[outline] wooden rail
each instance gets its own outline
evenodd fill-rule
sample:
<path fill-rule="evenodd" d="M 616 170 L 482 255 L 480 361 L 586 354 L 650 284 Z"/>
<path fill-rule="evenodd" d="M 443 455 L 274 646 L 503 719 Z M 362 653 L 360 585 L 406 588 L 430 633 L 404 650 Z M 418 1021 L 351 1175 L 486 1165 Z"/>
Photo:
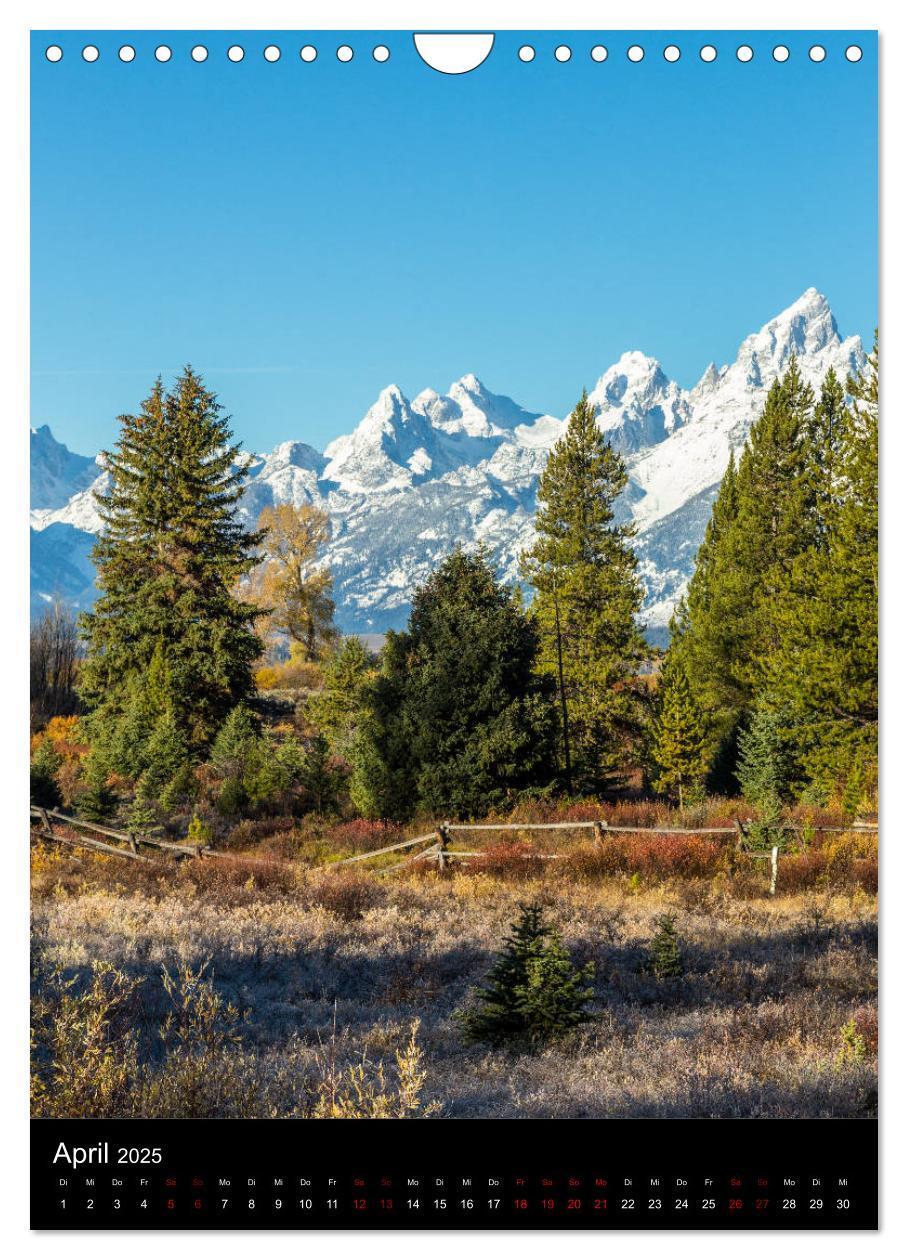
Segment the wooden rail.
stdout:
<path fill-rule="evenodd" d="M 399 850 L 432 840 L 436 833 L 432 832 L 424 835 L 350 857 L 341 859 L 334 859 L 324 865 L 344 865 L 371 859 L 383 854 Z"/>
<path fill-rule="evenodd" d="M 133 860 L 148 861 L 153 860 L 138 852 L 139 846 L 150 847 L 182 857 L 223 856 L 208 846 L 174 842 L 137 832 L 126 832 L 67 815 L 58 810 L 32 806 L 29 815 L 41 824 L 38 833 L 43 839 L 89 849 Z M 66 836 L 53 827 L 55 821 L 69 828 L 90 833 L 76 837 Z M 96 839 L 97 834 L 127 844 L 127 849 Z"/>
<path fill-rule="evenodd" d="M 549 823 L 442 823 L 433 831 L 373 850 L 328 862 L 325 867 L 342 866 L 366 861 L 432 841 L 425 850 L 378 870 L 376 874 L 385 875 L 422 861 L 433 860 L 440 871 L 444 871 L 452 860 L 468 860 L 485 856 L 482 851 L 450 848 L 451 833 L 557 831 L 593 830 L 600 839 L 609 834 L 656 835 L 720 835 L 736 837 L 736 849 L 744 857 L 770 860 L 770 892 L 775 893 L 779 859 L 787 855 L 776 844 L 770 849 L 754 850 L 747 847 L 747 829 L 753 820 L 737 820 L 732 827 L 688 827 L 613 825 L 603 819 Z M 153 848 L 181 857 L 228 856 L 207 846 L 168 841 L 142 833 L 127 832 L 67 815 L 58 810 L 32 806 L 29 814 L 41 824 L 35 832 L 41 838 L 75 847 L 82 847 L 127 859 L 147 862 L 154 860 L 138 852 L 140 846 Z M 817 833 L 878 832 L 878 824 L 860 821 L 849 825 L 771 824 L 773 832 L 802 832 L 808 829 Z M 526 859 L 555 860 L 568 856 L 563 853 L 526 853 Z M 90 834 L 73 837 L 54 829 L 53 822 Z M 97 835 L 124 843 L 126 848 L 98 839 Z"/>
<path fill-rule="evenodd" d="M 467 860 L 484 856 L 483 851 L 451 849 L 449 845 L 452 833 L 592 830 L 601 838 L 607 834 L 710 835 L 735 836 L 737 853 L 749 858 L 769 860 L 769 892 L 775 895 L 779 860 L 786 855 L 777 844 L 768 849 L 755 850 L 747 847 L 747 827 L 754 820 L 736 820 L 735 825 L 722 827 L 647 827 L 627 825 L 613 825 L 604 820 L 586 820 L 559 823 L 441 823 L 434 832 L 344 859 L 336 860 L 327 865 L 340 865 L 369 860 L 380 855 L 409 847 L 435 838 L 435 842 L 423 851 L 375 872 L 383 876 L 424 860 L 433 860 L 440 871 L 444 871 L 452 859 Z M 878 824 L 860 821 L 850 825 L 816 825 L 792 823 L 773 824 L 770 829 L 775 832 L 802 832 L 808 829 L 816 833 L 878 832 Z M 526 859 L 555 860 L 568 856 L 563 853 L 526 853 Z"/>
<path fill-rule="evenodd" d="M 740 833 L 739 825 L 720 827 L 692 827 L 615 825 L 603 820 L 535 824 L 530 823 L 472 824 L 445 823 L 446 830 L 471 832 L 492 831 L 567 830 L 586 829 L 615 834 L 643 834 L 649 832 L 662 834 L 701 835 L 719 834 L 732 835 Z M 815 832 L 844 833 L 866 830 L 876 831 L 879 824 L 862 822 L 851 825 L 818 825 L 790 823 L 772 824 L 772 830 L 797 832 L 809 829 Z"/>

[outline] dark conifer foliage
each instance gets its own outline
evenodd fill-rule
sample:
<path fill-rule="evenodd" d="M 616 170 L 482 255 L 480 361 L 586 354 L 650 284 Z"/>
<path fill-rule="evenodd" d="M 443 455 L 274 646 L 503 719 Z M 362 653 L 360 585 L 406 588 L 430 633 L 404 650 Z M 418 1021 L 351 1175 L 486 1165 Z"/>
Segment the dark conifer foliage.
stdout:
<path fill-rule="evenodd" d="M 536 540 L 523 558 L 523 572 L 535 590 L 531 610 L 538 629 L 540 645 L 538 668 L 558 689 L 562 713 L 562 765 L 568 790 L 599 790 L 624 768 L 641 726 L 638 698 L 630 683 L 646 651 L 637 620 L 644 596 L 632 543 L 634 526 L 616 519 L 616 502 L 628 483 L 624 460 L 602 436 L 594 410 L 584 390 L 568 421 L 564 434 L 553 447 L 539 481 L 536 518 Z"/>
<path fill-rule="evenodd" d="M 254 630 L 255 609 L 236 596 L 237 582 L 252 568 L 258 537 L 248 532 L 236 516 L 245 476 L 226 416 L 216 398 L 189 367 L 167 391 L 159 379 L 137 414 L 120 416 L 120 441 L 103 456 L 109 475 L 109 487 L 97 500 L 104 527 L 94 551 L 101 597 L 81 622 L 87 650 L 80 683 L 83 697 L 92 712 L 87 725 L 95 744 L 115 740 L 116 728 L 126 719 L 145 727 L 146 739 L 163 713 L 170 714 L 193 759 L 203 755 L 228 713 L 253 690 L 251 667 L 263 648 Z M 137 763 L 116 767 L 136 775 L 146 768 L 140 756 Z"/>
<path fill-rule="evenodd" d="M 830 371 L 816 399 L 793 359 L 784 377 L 773 385 L 737 464 L 732 460 L 719 491 L 689 591 L 675 619 L 669 656 L 684 665 L 695 700 L 700 706 L 714 766 L 722 750 L 740 742 L 739 768 L 750 795 L 767 793 L 756 785 L 771 777 L 774 805 L 805 789 L 820 800 L 853 776 L 869 783 L 876 757 L 877 713 L 877 470 L 878 414 L 877 357 L 874 351 L 866 374 L 843 385 Z"/>
<path fill-rule="evenodd" d="M 437 816 L 478 816 L 505 803 L 523 789 L 546 787 L 555 777 L 556 716 L 549 682 L 535 675 L 536 635 L 513 592 L 498 582 L 486 554 L 455 551 L 415 594 L 406 632 L 389 637 L 381 656 L 379 675 L 367 692 L 354 755 L 354 802 L 371 817 L 408 817 L 417 807 Z"/>
<path fill-rule="evenodd" d="M 460 1020 L 466 1041 L 533 1051 L 562 1038 L 592 1018 L 587 1008 L 593 990 L 588 987 L 593 975 L 592 963 L 578 969 L 573 966 L 558 932 L 544 923 L 542 906 L 534 904 L 523 907 L 519 918 L 512 926 L 503 948 L 482 986 L 478 990 L 474 1004 L 461 1013 Z"/>
<path fill-rule="evenodd" d="M 650 945 L 648 968 L 654 976 L 661 980 L 670 980 L 679 979 L 683 974 L 683 961 L 676 926 L 676 916 L 670 912 L 657 916 L 656 923 L 656 931 Z"/>

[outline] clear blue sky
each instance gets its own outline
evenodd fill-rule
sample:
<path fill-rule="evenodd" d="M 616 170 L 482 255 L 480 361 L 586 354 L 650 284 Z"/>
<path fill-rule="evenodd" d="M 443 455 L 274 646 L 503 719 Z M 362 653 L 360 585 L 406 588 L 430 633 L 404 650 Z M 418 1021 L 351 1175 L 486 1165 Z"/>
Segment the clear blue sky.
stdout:
<path fill-rule="evenodd" d="M 876 320 L 876 37 L 864 32 L 717 33 L 708 37 L 720 54 L 712 65 L 699 61 L 702 34 L 501 34 L 483 66 L 464 76 L 444 76 L 423 65 L 408 34 L 180 32 L 35 33 L 32 54 L 32 416 L 75 450 L 91 453 L 115 438 L 117 413 L 134 410 L 157 372 L 169 376 L 190 360 L 217 389 L 247 447 L 262 450 L 291 437 L 319 445 L 352 428 L 383 386 L 394 381 L 410 396 L 427 386 L 442 389 L 467 370 L 533 410 L 562 414 L 625 349 L 643 349 L 684 385 L 693 384 L 710 359 L 730 359 L 741 339 L 813 284 L 828 295 L 843 334 L 871 336 Z M 534 63 L 521 64 L 515 50 L 529 40 L 539 49 Z M 637 41 L 648 51 L 641 64 L 629 63 L 623 49 Z M 669 66 L 660 53 L 667 41 L 682 48 L 682 61 Z M 595 41 L 609 46 L 608 61 L 596 65 L 587 53 Z M 784 41 L 793 52 L 787 64 L 774 63 L 769 50 Z M 806 50 L 816 42 L 830 49 L 825 63 L 810 63 Z M 733 51 L 743 41 L 755 48 L 755 60 L 742 66 Z M 308 41 L 320 47 L 317 61 L 304 65 L 297 52 Z M 207 63 L 193 64 L 188 50 L 198 42 L 211 49 Z M 65 50 L 62 63 L 48 64 L 43 49 L 55 41 Z M 152 49 L 163 42 L 175 50 L 168 65 L 155 62 Z M 853 42 L 865 48 L 861 63 L 846 63 L 843 49 Z M 136 61 L 122 65 L 115 51 L 124 42 L 137 48 Z M 343 65 L 333 53 L 340 42 L 353 45 L 355 60 Z M 100 47 L 100 61 L 86 65 L 79 52 L 89 42 Z M 576 49 L 566 65 L 551 56 L 559 42 Z M 392 49 L 385 65 L 370 58 L 376 41 Z M 248 49 L 239 65 L 225 57 L 234 42 Z M 284 49 L 275 65 L 261 57 L 270 42 Z"/>

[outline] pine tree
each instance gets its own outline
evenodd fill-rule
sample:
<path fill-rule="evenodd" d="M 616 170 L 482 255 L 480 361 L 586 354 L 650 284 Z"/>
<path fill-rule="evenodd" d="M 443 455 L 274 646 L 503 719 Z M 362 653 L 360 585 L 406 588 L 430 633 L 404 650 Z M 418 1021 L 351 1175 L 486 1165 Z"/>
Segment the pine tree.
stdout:
<path fill-rule="evenodd" d="M 144 759 L 147 767 L 143 775 L 147 789 L 154 797 L 158 797 L 164 790 L 187 766 L 189 755 L 188 742 L 173 710 L 168 708 L 157 720 L 146 745 Z"/>
<path fill-rule="evenodd" d="M 302 759 L 299 780 L 307 804 L 320 816 L 336 812 L 339 806 L 340 792 L 346 777 L 332 761 L 329 745 L 324 736 L 318 734 L 308 745 Z"/>
<path fill-rule="evenodd" d="M 359 813 L 368 819 L 405 820 L 412 816 L 416 808 L 414 784 L 418 766 L 414 756 L 411 737 L 404 711 L 409 669 L 408 636 L 391 631 L 387 636 L 379 656 L 377 674 L 363 690 L 362 709 L 349 748 L 352 771 L 350 786 L 351 801 Z"/>
<path fill-rule="evenodd" d="M 683 664 L 669 653 L 662 673 L 658 708 L 655 721 L 652 755 L 659 772 L 656 784 L 658 790 L 673 794 L 682 808 L 686 799 L 702 789 L 708 767 L 707 742 L 700 710 L 693 698 Z"/>
<path fill-rule="evenodd" d="M 476 996 L 474 1003 L 459 1015 L 466 1041 L 533 1050 L 562 1037 L 592 1017 L 586 1008 L 593 992 L 588 986 L 593 974 L 592 963 L 578 969 L 573 966 L 557 931 L 544 924 L 542 906 L 529 905 L 522 908 L 520 917 L 512 926 L 503 948 Z"/>
<path fill-rule="evenodd" d="M 865 376 L 846 382 L 851 401 L 841 418 L 837 395 L 831 402 L 836 418 L 830 443 L 828 490 L 820 501 L 821 528 L 815 545 L 797 559 L 777 610 L 778 640 L 762 665 L 766 687 L 794 717 L 801 760 L 807 777 L 817 785 L 841 785 L 853 772 L 866 777 L 876 762 L 878 710 L 878 355 L 875 347 Z"/>
<path fill-rule="evenodd" d="M 134 797 L 126 814 L 127 830 L 136 835 L 148 834 L 158 823 L 158 814 L 155 805 L 156 792 L 146 773 L 141 776 L 137 783 Z"/>
<path fill-rule="evenodd" d="M 249 763 L 258 753 L 261 736 L 258 724 L 252 712 L 246 704 L 239 704 L 229 713 L 212 746 L 211 761 L 217 773 L 225 777 L 229 775 L 242 775 L 249 767 Z"/>
<path fill-rule="evenodd" d="M 60 791 L 56 779 L 56 775 L 62 763 L 62 759 L 55 749 L 51 740 L 43 737 L 35 749 L 30 762 L 30 800 L 34 805 L 46 808 L 59 808 L 62 803 Z"/>
<path fill-rule="evenodd" d="M 778 815 L 781 803 L 791 800 L 798 777 L 797 759 L 794 755 L 790 716 L 773 707 L 759 707 L 739 736 L 739 757 L 737 767 L 737 776 L 746 800 L 751 804 L 761 807 L 765 814 Z"/>
<path fill-rule="evenodd" d="M 774 382 L 737 463 L 731 462 L 720 489 L 685 604 L 675 626 L 672 649 L 684 663 L 694 697 L 706 716 L 710 737 L 710 758 L 714 762 L 766 687 L 765 662 L 781 638 L 780 611 L 793 568 L 815 537 L 817 490 L 812 454 L 816 412 L 813 393 L 792 358 L 783 377 Z"/>
<path fill-rule="evenodd" d="M 374 674 L 373 660 L 357 635 L 344 638 L 338 650 L 324 665 L 324 689 L 307 702 L 304 714 L 328 740 L 332 751 L 349 761 L 358 720 L 362 717 L 364 690 Z"/>
<path fill-rule="evenodd" d="M 485 552 L 470 554 L 456 550 L 415 593 L 406 633 L 390 637 L 383 650 L 379 675 L 366 694 L 366 710 L 354 751 L 353 800 L 371 816 L 396 816 L 383 811 L 403 809 L 405 818 L 418 808 L 430 813 L 460 817 L 480 815 L 504 804 L 522 790 L 548 785 L 555 776 L 554 716 L 548 684 L 535 675 L 536 635 L 512 591 L 499 584 Z"/>
<path fill-rule="evenodd" d="M 256 609 L 233 596 L 234 585 L 253 566 L 259 537 L 244 530 L 234 514 L 246 478 L 221 407 L 189 367 L 168 392 L 158 380 L 137 415 L 120 416 L 120 437 L 115 449 L 104 453 L 110 488 L 96 498 L 104 527 L 93 552 L 101 596 L 81 623 L 87 645 L 80 690 L 92 712 L 87 725 L 93 744 L 118 726 L 157 659 L 166 689 L 166 700 L 196 760 L 203 755 L 228 712 L 253 690 L 251 667 L 263 648 L 252 627 Z M 141 764 L 124 768 L 137 774 Z"/>
<path fill-rule="evenodd" d="M 727 540 L 734 528 L 737 511 L 735 458 L 732 454 L 718 490 L 686 595 L 679 603 L 671 623 L 671 656 L 681 662 L 701 710 L 701 717 L 709 734 L 710 750 L 713 754 L 732 729 L 744 702 L 744 696 L 729 672 L 728 663 L 740 656 L 739 633 L 736 611 L 728 608 L 729 598 L 723 584 L 726 564 L 725 555 L 730 549 Z"/>
<path fill-rule="evenodd" d="M 663 980 L 680 978 L 683 973 L 683 962 L 676 927 L 676 916 L 670 912 L 656 917 L 656 932 L 650 944 L 648 970 L 659 979 Z"/>
<path fill-rule="evenodd" d="M 117 802 L 116 797 L 109 785 L 109 773 L 107 765 L 102 756 L 95 751 L 91 751 L 82 769 L 86 786 L 77 799 L 78 811 L 87 821 L 101 823 L 109 819 L 114 813 Z"/>
<path fill-rule="evenodd" d="M 569 419 L 565 433 L 552 448 L 537 491 L 536 541 L 523 558 L 523 574 L 535 589 L 531 610 L 540 636 L 539 670 L 556 687 L 561 709 L 564 774 L 569 786 L 584 789 L 598 788 L 621 768 L 629 743 L 638 733 L 639 714 L 630 682 L 647 651 L 637 624 L 643 593 L 632 545 L 633 525 L 615 523 L 615 503 L 628 482 L 624 462 L 599 431 L 594 410 L 585 391 Z"/>

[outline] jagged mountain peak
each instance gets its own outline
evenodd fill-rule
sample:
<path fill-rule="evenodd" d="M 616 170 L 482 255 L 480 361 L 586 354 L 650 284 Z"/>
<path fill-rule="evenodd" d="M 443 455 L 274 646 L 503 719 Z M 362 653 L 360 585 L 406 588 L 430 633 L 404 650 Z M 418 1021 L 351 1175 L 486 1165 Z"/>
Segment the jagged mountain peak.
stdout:
<path fill-rule="evenodd" d="M 74 495 L 86 489 L 97 478 L 99 470 L 97 457 L 84 456 L 71 451 L 54 437 L 49 424 L 30 428 L 30 499 L 32 508 L 51 511 L 63 508 Z"/>
<path fill-rule="evenodd" d="M 487 542 L 504 578 L 519 581 L 519 556 L 532 540 L 537 479 L 565 421 L 526 410 L 508 396 L 493 393 L 474 373 L 465 373 L 443 393 L 428 387 L 409 400 L 397 384 L 384 387 L 357 424 L 319 453 L 306 442 L 287 440 L 268 453 L 245 456 L 248 479 L 241 510 L 251 523 L 268 504 L 314 502 L 330 514 L 334 536 L 325 556 L 334 572 L 339 624 L 344 631 L 379 631 L 404 625 L 412 591 L 457 543 Z M 619 512 L 635 520 L 641 572 L 647 588 L 647 619 L 664 625 L 690 574 L 715 489 L 733 451 L 739 451 L 772 383 L 795 352 L 805 377 L 816 388 L 830 367 L 841 377 L 862 371 L 866 359 L 858 337 L 841 338 L 825 295 L 813 287 L 744 340 L 730 364 L 709 364 L 697 384 L 687 391 L 666 375 L 658 360 L 637 349 L 625 352 L 598 379 L 590 396 L 602 431 L 627 460 L 629 484 Z M 34 607 L 58 593 L 85 607 L 91 534 L 100 528 L 91 489 L 102 470 L 89 457 L 73 456 L 44 425 L 32 432 L 32 524 L 43 536 L 32 551 Z M 567 398 L 577 400 L 580 382 L 566 382 Z"/>
<path fill-rule="evenodd" d="M 689 418 L 689 405 L 684 391 L 666 376 L 658 360 L 638 350 L 625 352 L 598 380 L 588 399 L 596 410 L 599 427 L 616 448 L 627 454 L 662 441 Z"/>
<path fill-rule="evenodd" d="M 462 392 L 483 396 L 487 396 L 488 392 L 483 384 L 475 374 L 471 373 L 467 373 L 452 383 L 448 391 L 449 395 L 453 396 L 457 393 Z"/>

